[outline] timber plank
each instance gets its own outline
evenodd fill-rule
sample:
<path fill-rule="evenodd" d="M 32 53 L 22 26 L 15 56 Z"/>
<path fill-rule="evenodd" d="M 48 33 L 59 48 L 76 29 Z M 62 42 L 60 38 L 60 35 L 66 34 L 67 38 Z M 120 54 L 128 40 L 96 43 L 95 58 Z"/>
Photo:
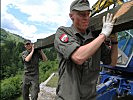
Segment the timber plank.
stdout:
<path fill-rule="evenodd" d="M 112 33 L 114 33 L 130 29 L 133 29 L 133 1 L 129 1 L 131 2 L 124 3 L 123 5 L 115 7 L 115 8 L 109 10 L 95 16 L 91 18 L 89 28 L 93 33 L 98 35 L 101 31 L 102 27 L 102 17 L 104 16 L 108 14 L 106 13 L 110 13 L 114 14 L 114 15 L 117 19 L 114 26 Z M 54 40 L 55 34 L 52 35 L 43 39 L 37 39 L 37 42 L 35 42 L 35 49 L 48 48 L 54 45 Z"/>

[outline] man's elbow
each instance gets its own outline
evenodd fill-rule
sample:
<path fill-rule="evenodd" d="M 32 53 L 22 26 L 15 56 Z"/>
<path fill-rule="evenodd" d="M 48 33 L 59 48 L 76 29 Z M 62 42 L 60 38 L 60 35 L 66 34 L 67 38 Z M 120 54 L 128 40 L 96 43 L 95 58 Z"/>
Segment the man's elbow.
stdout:
<path fill-rule="evenodd" d="M 112 62 L 110 65 L 113 67 L 115 67 L 117 63 L 117 60 L 116 62 Z"/>
<path fill-rule="evenodd" d="M 48 60 L 49 59 L 43 59 L 44 62 Z"/>
<path fill-rule="evenodd" d="M 73 62 L 77 64 L 78 65 L 82 65 L 84 63 L 84 59 L 83 59 L 80 57 L 76 56 L 72 56 L 71 58 Z"/>
<path fill-rule="evenodd" d="M 117 58 L 113 58 L 111 61 L 111 64 L 110 65 L 114 67 L 117 65 Z"/>
<path fill-rule="evenodd" d="M 29 59 L 25 59 L 26 63 L 27 62 L 31 61 Z"/>

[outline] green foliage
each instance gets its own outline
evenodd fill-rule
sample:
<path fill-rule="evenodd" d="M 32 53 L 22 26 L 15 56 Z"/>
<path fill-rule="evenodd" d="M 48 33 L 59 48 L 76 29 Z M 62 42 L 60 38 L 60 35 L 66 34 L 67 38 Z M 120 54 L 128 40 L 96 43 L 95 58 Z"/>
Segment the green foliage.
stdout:
<path fill-rule="evenodd" d="M 24 38 L 20 36 L 9 32 L 1 28 L 1 43 L 5 43 L 5 41 L 13 41 L 17 43 L 22 42 L 24 42 L 25 39 Z"/>
<path fill-rule="evenodd" d="M 58 67 L 58 65 L 57 61 L 48 61 L 44 62 L 40 62 L 40 66 L 39 64 L 40 68 L 39 66 L 40 74 L 39 72 L 40 77 L 38 78 L 40 78 L 40 82 L 42 82 L 46 80 L 51 74 L 53 72 L 57 71 Z"/>
<path fill-rule="evenodd" d="M 3 79 L 7 78 L 12 75 L 15 76 L 17 72 L 19 69 L 23 69 L 22 59 L 21 57 L 21 53 L 24 49 L 23 43 L 19 43 L 17 44 L 13 41 L 5 41 L 4 45 L 3 45 L 0 47 L 1 51 L 0 50 L 1 56 L 1 66 L 0 71 L 2 71 L 2 73 L 0 73 L 1 77 L 1 79 Z"/>
<path fill-rule="evenodd" d="M 23 41 L 26 39 L 23 39 L 23 38 L 19 36 L 8 32 L 3 29 L 1 29 L 1 44 L 0 49 L 1 59 L 1 63 L 0 72 L 1 70 L 0 77 L 1 75 L 0 80 L 7 78 L 9 78 L 11 76 L 15 76 L 18 70 L 23 69 L 23 66 L 21 58 L 21 52 L 24 51 L 25 47 L 24 49 L 24 45 Z"/>
<path fill-rule="evenodd" d="M 7 79 L 1 81 L 1 92 L 0 90 L 1 94 L 0 92 L 1 98 L 1 100 L 14 100 L 11 98 L 13 98 L 21 94 L 21 81 L 22 83 L 21 77 L 23 76 L 19 75 L 14 76 L 16 77 L 11 77 Z"/>
<path fill-rule="evenodd" d="M 48 48 L 44 49 L 44 53 L 45 53 L 48 59 L 48 61 L 44 62 L 40 62 L 39 64 L 39 68 L 40 82 L 42 82 L 46 80 L 51 74 L 52 72 L 57 71 L 58 67 L 58 61 L 56 60 L 57 58 L 57 54 L 54 48 L 55 47 L 50 47 L 52 48 Z"/>
<path fill-rule="evenodd" d="M 22 94 L 21 96 L 13 100 L 23 100 Z"/>
<path fill-rule="evenodd" d="M 20 72 L 21 75 L 16 75 L 15 77 L 11 77 L 7 79 L 1 81 L 1 94 L 0 92 L 1 96 L 1 100 L 15 100 L 15 98 L 21 95 L 21 91 L 22 77 L 22 73 Z M 45 81 L 51 74 L 52 73 L 57 71 L 58 66 L 58 62 L 56 61 L 49 61 L 49 60 L 45 62 L 40 62 L 39 65 L 39 71 L 40 69 L 39 74 L 40 83 Z M 55 84 L 56 86 L 56 83 Z"/>
<path fill-rule="evenodd" d="M 57 53 L 54 47 L 50 47 L 52 48 L 48 48 L 44 49 L 44 53 L 48 56 L 46 57 L 51 61 L 55 61 L 55 60 L 57 57 Z"/>
<path fill-rule="evenodd" d="M 0 93 L 1 97 L 1 100 L 13 100 L 20 95 L 21 95 L 21 84 L 22 80 L 21 79 L 23 70 L 23 66 L 21 54 L 25 49 L 24 47 L 24 43 L 23 43 L 25 39 L 19 36 L 6 31 L 3 29 L 1 29 L 1 44 L 0 48 L 1 58 L 0 76 L 1 84 L 1 89 Z M 48 61 L 44 62 L 40 62 L 39 71 L 40 69 L 39 73 L 40 83 L 44 81 L 50 76 L 52 72 L 57 71 L 58 65 L 57 61 L 55 61 L 57 57 L 56 51 L 55 51 L 54 47 L 52 47 L 50 48 L 44 49 L 44 53 L 45 53 L 48 59 Z"/>
<path fill-rule="evenodd" d="M 46 85 L 46 86 L 53 87 L 57 87 L 58 79 L 59 78 L 57 74 L 55 74 Z"/>

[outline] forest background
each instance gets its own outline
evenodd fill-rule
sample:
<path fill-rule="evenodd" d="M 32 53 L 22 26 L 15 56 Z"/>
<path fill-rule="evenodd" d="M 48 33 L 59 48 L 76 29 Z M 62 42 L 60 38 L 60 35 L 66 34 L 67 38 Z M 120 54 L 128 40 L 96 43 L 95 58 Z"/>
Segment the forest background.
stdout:
<path fill-rule="evenodd" d="M 24 41 L 27 40 L 22 37 L 15 34 L 9 32 L 3 29 L 1 29 L 1 44 L 0 48 L 1 60 L 0 65 L 1 63 L 0 72 L 0 79 L 1 83 L 0 96 L 1 100 L 14 100 L 22 94 L 21 91 L 22 82 L 23 72 L 24 68 L 22 60 L 21 53 L 25 50 L 24 45 Z M 47 48 L 43 49 L 44 52 L 48 58 L 48 61 L 44 62 L 40 61 L 39 66 L 39 75 L 40 83 L 46 80 L 50 75 L 52 73 L 56 71 L 57 71 L 58 65 L 57 59 L 57 55 L 55 50 L 54 47 L 50 47 L 52 48 Z"/>

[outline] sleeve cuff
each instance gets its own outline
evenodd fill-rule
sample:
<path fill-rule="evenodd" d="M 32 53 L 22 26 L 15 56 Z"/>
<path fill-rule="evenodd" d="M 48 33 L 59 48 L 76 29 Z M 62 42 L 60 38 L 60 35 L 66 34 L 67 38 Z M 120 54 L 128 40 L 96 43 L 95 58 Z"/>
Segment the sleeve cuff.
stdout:
<path fill-rule="evenodd" d="M 66 50 L 65 55 L 64 53 L 65 57 L 64 55 L 65 59 L 69 59 L 69 58 L 71 55 L 80 45 L 76 43 L 73 43 L 73 44 L 67 47 Z"/>

